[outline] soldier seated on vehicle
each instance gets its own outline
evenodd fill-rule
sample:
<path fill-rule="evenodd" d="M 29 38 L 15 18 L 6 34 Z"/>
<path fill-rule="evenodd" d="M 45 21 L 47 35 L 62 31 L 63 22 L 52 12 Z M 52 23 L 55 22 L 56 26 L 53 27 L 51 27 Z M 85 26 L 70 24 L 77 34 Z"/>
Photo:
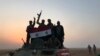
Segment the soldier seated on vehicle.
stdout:
<path fill-rule="evenodd" d="M 43 49 L 44 43 L 44 41 L 43 40 L 39 38 L 34 38 L 36 39 L 32 40 L 31 49 Z"/>
<path fill-rule="evenodd" d="M 50 49 L 55 48 L 59 48 L 60 44 L 60 41 L 56 38 L 53 36 L 46 42 L 45 43 L 46 48 L 52 48 Z"/>

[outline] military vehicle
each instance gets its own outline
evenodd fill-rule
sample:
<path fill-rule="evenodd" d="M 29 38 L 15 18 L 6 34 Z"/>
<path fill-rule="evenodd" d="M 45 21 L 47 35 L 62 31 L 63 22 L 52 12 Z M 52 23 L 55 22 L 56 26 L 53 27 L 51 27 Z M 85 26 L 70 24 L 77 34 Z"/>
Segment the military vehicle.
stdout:
<path fill-rule="evenodd" d="M 50 40 L 49 43 L 46 42 L 45 44 L 45 41 L 42 40 L 42 39 L 39 38 L 34 38 L 34 40 L 31 41 L 32 42 L 31 44 L 27 44 L 27 43 L 25 43 L 25 41 L 22 38 L 23 42 L 24 43 L 22 47 L 23 47 L 15 51 L 15 52 L 13 52 L 10 56 L 12 55 L 12 56 L 71 56 L 70 52 L 69 51 L 67 48 L 64 47 L 63 48 L 59 49 L 59 45 L 58 44 L 59 44 L 59 41 L 58 44 L 54 43 L 57 42 L 56 39 L 53 39 L 54 41 L 52 41 L 52 39 Z M 52 42 L 50 42 L 51 40 Z M 54 37 L 53 37 L 54 38 Z M 55 42 L 54 41 L 55 41 Z"/>
<path fill-rule="evenodd" d="M 22 38 L 22 40 L 24 44 L 23 44 L 22 48 L 19 49 L 14 52 L 9 53 L 10 56 L 71 56 L 71 55 L 68 49 L 64 47 L 60 48 L 59 49 L 60 44 L 59 40 L 53 35 L 56 33 L 52 32 L 52 29 L 46 26 L 42 26 L 44 27 L 34 28 L 35 27 L 32 28 L 30 34 L 29 32 L 31 40 L 30 43 L 26 43 Z M 38 19 L 39 18 L 40 18 L 41 13 L 37 15 L 39 15 Z"/>
<path fill-rule="evenodd" d="M 34 49 L 28 48 L 28 45 L 24 43 L 23 47 L 19 49 L 14 52 L 11 52 L 13 53 L 9 56 L 71 56 L 70 51 L 69 53 L 69 49 L 65 48 L 57 49 L 59 48 L 43 48 L 41 43 L 41 39 L 40 42 L 34 44 L 37 45 L 33 47 L 36 47 Z M 36 42 L 38 41 L 36 40 L 35 40 Z M 39 39 L 38 38 L 38 40 L 39 40 Z"/>

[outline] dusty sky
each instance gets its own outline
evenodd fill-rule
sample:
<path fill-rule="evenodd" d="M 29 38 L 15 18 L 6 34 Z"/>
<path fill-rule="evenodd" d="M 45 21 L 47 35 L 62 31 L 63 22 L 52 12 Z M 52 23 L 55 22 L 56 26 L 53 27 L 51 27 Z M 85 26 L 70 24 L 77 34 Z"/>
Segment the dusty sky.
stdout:
<path fill-rule="evenodd" d="M 25 32 L 27 24 L 28 26 L 28 21 L 33 19 L 33 17 L 37 17 L 37 13 L 39 13 L 41 9 L 42 11 L 43 9 L 43 13 L 41 19 L 43 19 L 47 20 L 48 18 L 52 19 L 52 21 L 55 25 L 58 20 L 59 20 L 64 27 L 65 33 L 65 38 L 64 45 L 69 48 L 78 48 L 80 47 L 85 48 L 89 43 L 92 47 L 93 44 L 97 44 L 95 45 L 100 48 L 100 0 L 0 0 L 0 47 L 1 49 L 10 48 L 17 48 L 21 46 L 22 44 L 21 38 L 24 38 L 25 41 L 26 36 L 26 32 Z"/>

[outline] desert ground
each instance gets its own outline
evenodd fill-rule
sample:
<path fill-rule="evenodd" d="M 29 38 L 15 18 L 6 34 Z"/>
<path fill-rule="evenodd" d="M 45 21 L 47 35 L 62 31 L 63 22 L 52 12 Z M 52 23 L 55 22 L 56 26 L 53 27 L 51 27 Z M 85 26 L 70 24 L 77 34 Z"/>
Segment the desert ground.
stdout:
<path fill-rule="evenodd" d="M 100 54 L 100 49 L 97 49 L 97 54 L 95 55 L 93 52 L 93 50 L 91 54 L 89 54 L 88 49 L 84 48 L 70 48 L 71 55 L 73 56 L 98 56 L 99 52 Z"/>
<path fill-rule="evenodd" d="M 0 50 L 0 56 L 9 56 L 8 53 L 13 50 Z"/>
<path fill-rule="evenodd" d="M 93 54 L 94 53 L 90 54 L 89 54 L 87 49 L 83 48 L 69 48 L 71 55 L 72 56 L 98 56 Z M 0 50 L 0 56 L 10 56 L 7 54 L 11 51 L 14 51 L 12 50 Z M 100 53 L 100 49 L 97 49 L 97 53 L 99 54 Z"/>

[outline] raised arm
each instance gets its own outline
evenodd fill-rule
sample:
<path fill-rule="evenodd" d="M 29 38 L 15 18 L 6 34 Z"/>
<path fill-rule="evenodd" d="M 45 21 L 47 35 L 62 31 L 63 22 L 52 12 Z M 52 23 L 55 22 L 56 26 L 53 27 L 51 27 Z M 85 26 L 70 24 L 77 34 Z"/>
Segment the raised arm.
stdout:
<path fill-rule="evenodd" d="M 34 16 L 33 26 L 35 26 L 35 24 L 36 18 Z"/>
<path fill-rule="evenodd" d="M 42 11 L 41 10 L 40 14 L 36 14 L 38 15 L 37 24 L 41 25 L 40 24 L 42 23 L 39 22 Z"/>

